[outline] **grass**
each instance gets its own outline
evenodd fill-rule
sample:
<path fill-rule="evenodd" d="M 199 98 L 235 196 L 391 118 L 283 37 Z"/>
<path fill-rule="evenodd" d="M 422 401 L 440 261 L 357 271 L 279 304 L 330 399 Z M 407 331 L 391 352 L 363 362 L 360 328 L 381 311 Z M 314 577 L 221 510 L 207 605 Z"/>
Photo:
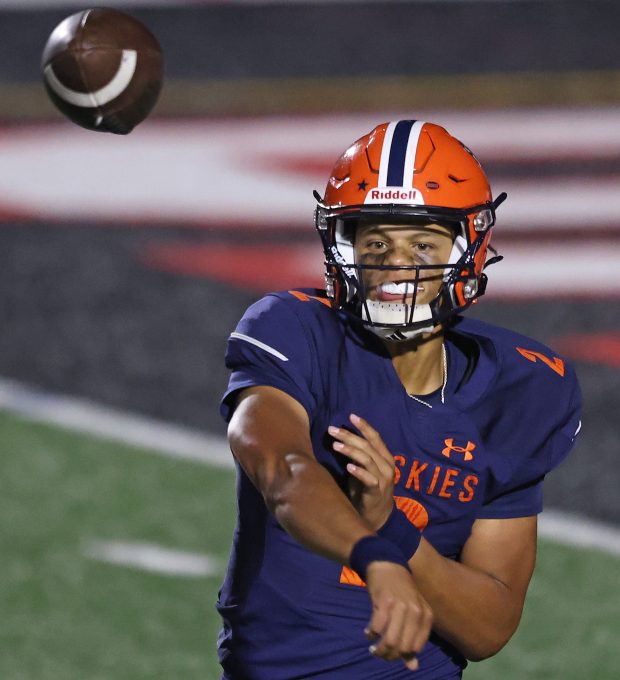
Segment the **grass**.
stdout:
<path fill-rule="evenodd" d="M 214 649 L 219 621 L 213 606 L 222 576 L 199 578 L 165 576 L 94 562 L 83 556 L 84 543 L 93 539 L 156 543 L 171 549 L 208 553 L 225 565 L 234 521 L 234 479 L 231 471 L 166 458 L 153 453 L 30 422 L 0 412 L 2 511 L 0 515 L 0 679 L 5 680 L 194 680 L 216 680 L 220 677 Z M 619 559 L 541 541 L 539 560 L 521 627 L 512 642 L 494 659 L 470 666 L 464 675 L 467 680 L 526 680 L 611 680 L 619 676 L 615 653 L 620 632 L 620 599 L 617 592 Z"/>
<path fill-rule="evenodd" d="M 174 549 L 209 553 L 225 564 L 234 518 L 233 473 L 162 457 L 0 414 L 2 449 L 0 548 L 3 575 L 0 585 L 0 677 L 4 680 L 138 679 L 219 677 L 214 652 L 219 620 L 213 606 L 221 578 L 176 578 L 96 563 L 82 556 L 84 542 L 97 539 L 156 543 Z"/>
<path fill-rule="evenodd" d="M 614 680 L 619 677 L 620 669 L 617 654 L 617 640 L 620 635 L 620 601 L 618 590 L 618 574 L 620 570 L 620 559 L 599 552 L 579 550 L 540 540 L 538 564 L 528 594 L 525 611 L 518 631 L 509 643 L 496 657 L 470 666 L 464 677 L 468 680 L 495 680 L 502 678 L 520 680 Z"/>

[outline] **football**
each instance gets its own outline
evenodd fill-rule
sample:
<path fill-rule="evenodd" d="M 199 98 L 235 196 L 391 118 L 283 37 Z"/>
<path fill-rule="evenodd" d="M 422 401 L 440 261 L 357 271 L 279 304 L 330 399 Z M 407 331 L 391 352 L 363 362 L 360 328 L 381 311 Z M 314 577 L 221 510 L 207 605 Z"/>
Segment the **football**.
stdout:
<path fill-rule="evenodd" d="M 84 10 L 66 18 L 53 30 L 44 48 L 41 65 L 45 86 L 52 101 L 59 110 L 73 122 L 87 129 L 124 135 L 145 119 L 156 104 L 163 82 L 163 54 L 158 41 L 142 23 L 125 13 L 110 9 L 98 8 Z"/>

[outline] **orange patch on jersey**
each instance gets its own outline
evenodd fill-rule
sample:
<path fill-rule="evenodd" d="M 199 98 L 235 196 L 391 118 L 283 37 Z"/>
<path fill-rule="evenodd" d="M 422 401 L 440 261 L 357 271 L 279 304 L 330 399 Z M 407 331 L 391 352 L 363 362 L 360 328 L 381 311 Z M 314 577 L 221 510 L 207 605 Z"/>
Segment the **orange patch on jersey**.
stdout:
<path fill-rule="evenodd" d="M 359 575 L 354 570 L 347 566 L 343 566 L 341 572 L 340 579 L 340 583 L 349 585 L 358 586 L 364 587 L 366 585 Z"/>
<path fill-rule="evenodd" d="M 428 513 L 422 504 L 415 500 L 407 497 L 394 496 L 394 500 L 396 507 L 404 513 L 409 521 L 421 531 L 425 530 L 429 520 Z M 342 584 L 364 587 L 366 584 L 354 570 L 347 566 L 343 566 L 341 572 L 339 582 Z"/>
<path fill-rule="evenodd" d="M 404 513 L 409 521 L 421 531 L 425 529 L 428 524 L 429 519 L 427 511 L 422 504 L 415 500 L 407 497 L 394 496 L 396 507 Z"/>
<path fill-rule="evenodd" d="M 518 347 L 515 349 L 525 358 L 534 363 L 540 361 L 546 365 L 563 378 L 564 377 L 565 369 L 564 361 L 558 357 L 550 358 L 539 352 Z"/>
<path fill-rule="evenodd" d="M 317 296 L 308 295 L 299 291 L 293 290 L 289 290 L 288 292 L 300 301 L 307 302 L 311 300 L 315 300 L 325 305 L 330 308 L 332 307 L 332 301 L 328 299 Z"/>

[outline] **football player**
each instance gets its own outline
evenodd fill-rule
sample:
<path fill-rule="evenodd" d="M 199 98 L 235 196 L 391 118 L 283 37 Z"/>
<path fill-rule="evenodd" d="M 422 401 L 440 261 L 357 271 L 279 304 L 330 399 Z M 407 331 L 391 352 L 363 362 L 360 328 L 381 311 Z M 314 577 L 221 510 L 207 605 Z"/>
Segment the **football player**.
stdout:
<path fill-rule="evenodd" d="M 568 454 L 579 428 L 580 393 L 573 369 L 552 350 L 525 336 L 460 315 L 485 292 L 489 243 L 501 195 L 493 200 L 486 176 L 474 155 L 442 127 L 421 121 L 406 120 L 382 124 L 350 146 L 335 165 L 323 197 L 317 195 L 316 224 L 325 252 L 326 290 L 294 290 L 268 295 L 249 308 L 229 340 L 226 361 L 233 374 L 221 405 L 238 471 L 238 520 L 228 572 L 217 604 L 224 623 L 219 640 L 219 657 L 228 680 L 355 679 L 415 677 L 434 680 L 460 677 L 467 662 L 495 655 L 517 628 L 535 560 L 537 513 L 541 512 L 543 478 Z"/>

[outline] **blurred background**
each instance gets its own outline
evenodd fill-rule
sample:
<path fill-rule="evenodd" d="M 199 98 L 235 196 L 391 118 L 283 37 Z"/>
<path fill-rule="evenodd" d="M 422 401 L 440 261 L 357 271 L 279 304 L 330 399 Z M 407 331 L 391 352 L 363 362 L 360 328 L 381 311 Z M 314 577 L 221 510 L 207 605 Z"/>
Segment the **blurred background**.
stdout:
<path fill-rule="evenodd" d="M 0 357 L 1 565 L 0 678 L 219 678 L 214 650 L 218 622 L 213 605 L 226 560 L 234 518 L 234 480 L 217 406 L 228 377 L 223 362 L 226 339 L 247 306 L 267 291 L 322 283 L 322 252 L 312 224 L 313 188 L 322 192 L 334 161 L 349 144 L 381 122 L 405 117 L 439 122 L 474 150 L 487 171 L 495 194 L 506 191 L 510 197 L 500 209 L 493 244 L 506 259 L 490 270 L 488 294 L 470 313 L 542 340 L 575 363 L 584 393 L 583 431 L 573 455 L 547 479 L 540 559 L 519 634 L 495 660 L 469 666 L 468 678 L 618 678 L 620 669 L 614 653 L 620 622 L 618 572 L 620 549 L 620 269 L 620 49 L 620 2 L 599 0 L 223 1 L 108 0 L 104 5 L 123 9 L 144 22 L 161 42 L 166 58 L 166 82 L 156 112 L 128 137 L 91 133 L 65 121 L 48 100 L 40 78 L 40 54 L 49 34 L 64 17 L 89 6 L 68 0 L 0 0 Z"/>

